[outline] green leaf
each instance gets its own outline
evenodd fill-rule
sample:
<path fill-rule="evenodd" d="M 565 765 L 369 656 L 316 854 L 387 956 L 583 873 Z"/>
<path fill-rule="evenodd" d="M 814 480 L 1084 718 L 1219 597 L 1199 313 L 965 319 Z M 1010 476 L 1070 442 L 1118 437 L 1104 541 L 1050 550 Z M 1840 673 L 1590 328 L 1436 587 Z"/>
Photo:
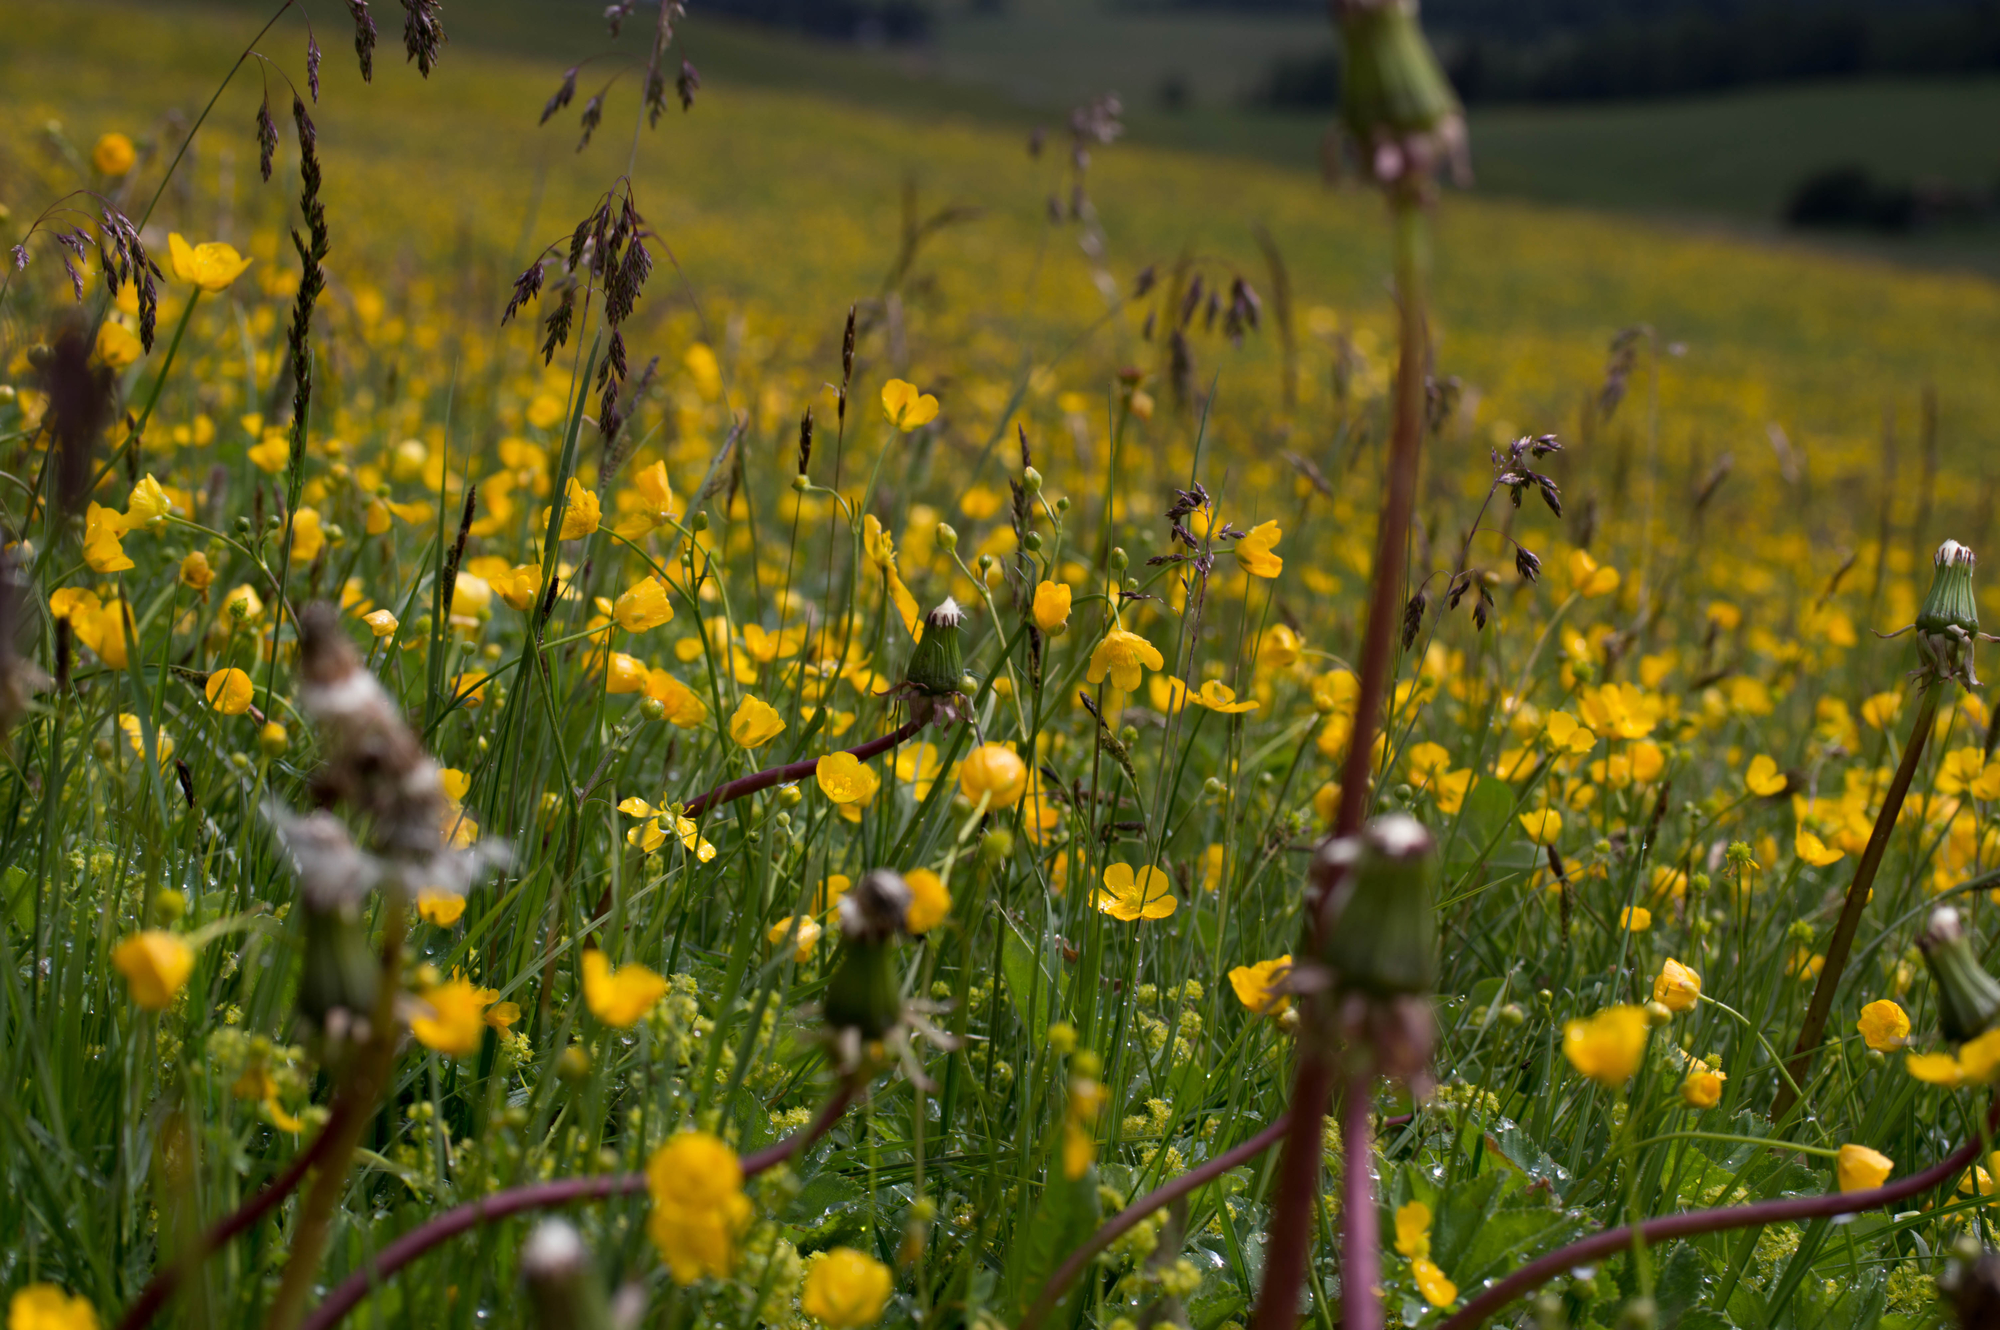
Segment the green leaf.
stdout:
<path fill-rule="evenodd" d="M 1029 944 L 1009 921 L 1003 936 L 1002 971 L 1009 993 L 1034 1045 L 1038 1047 L 1045 1043 L 1053 997 L 1053 980 L 1046 966 L 1039 964 Z"/>
<path fill-rule="evenodd" d="M 1012 1250 L 1008 1264 L 1006 1301 L 1019 1317 L 1036 1298 L 1050 1276 L 1071 1251 L 1082 1245 L 1097 1227 L 1100 1214 L 1095 1168 L 1074 1181 L 1062 1176 L 1059 1167 L 1052 1170 L 1050 1180 L 1036 1204 L 1032 1219 Z M 1064 1305 L 1077 1298 L 1086 1280 L 1079 1280 L 1064 1298 Z M 1068 1318 L 1058 1314 L 1050 1323 L 1063 1324 Z"/>

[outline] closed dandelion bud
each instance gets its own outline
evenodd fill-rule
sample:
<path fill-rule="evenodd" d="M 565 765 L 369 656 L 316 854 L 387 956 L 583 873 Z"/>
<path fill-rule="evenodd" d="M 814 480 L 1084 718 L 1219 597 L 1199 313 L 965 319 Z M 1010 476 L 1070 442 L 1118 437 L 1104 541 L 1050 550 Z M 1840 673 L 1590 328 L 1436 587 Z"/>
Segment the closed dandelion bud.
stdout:
<path fill-rule="evenodd" d="M 1419 24 L 1416 0 L 1342 0 L 1338 8 L 1345 57 L 1342 82 L 1342 114 L 1346 127 L 1366 155 L 1369 168 L 1377 180 L 1386 183 L 1411 175 L 1428 176 L 1442 156 L 1462 157 L 1464 133 L 1460 105 Z"/>
<path fill-rule="evenodd" d="M 1956 908 L 1941 906 L 1934 910 L 1917 942 L 1938 991 L 1940 1026 L 1947 1039 L 1961 1043 L 1985 1032 L 2000 1015 L 2000 984 L 1981 966 Z"/>
<path fill-rule="evenodd" d="M 297 999 L 299 1011 L 314 1027 L 331 1032 L 345 1021 L 365 1018 L 374 1010 L 380 977 L 379 961 L 371 947 L 357 902 L 345 900 L 326 908 L 306 895 L 301 898 L 304 909 L 304 958 Z"/>
<path fill-rule="evenodd" d="M 840 899 L 838 911 L 843 940 L 840 957 L 826 990 L 823 1011 L 829 1028 L 836 1031 L 856 1030 L 864 1040 L 877 1040 L 902 1021 L 899 978 L 895 962 L 894 939 L 904 928 L 913 894 L 901 875 L 883 868 L 868 872 Z"/>
<path fill-rule="evenodd" d="M 1976 559 L 1971 549 L 1952 540 L 1946 540 L 1935 553 L 1933 582 L 1916 619 L 1916 627 L 1922 633 L 1940 633 L 1955 628 L 1971 635 L 1979 630 L 1972 581 Z"/>
<path fill-rule="evenodd" d="M 540 1222 L 521 1249 L 520 1265 L 539 1324 L 546 1330 L 610 1330 L 611 1319 L 598 1273 L 581 1236 L 571 1224 L 558 1218 Z"/>
<path fill-rule="evenodd" d="M 1414 818 L 1398 812 L 1375 819 L 1361 832 L 1344 903 L 1328 937 L 1324 957 L 1342 989 L 1383 997 L 1430 993 L 1436 984 L 1437 934 L 1432 898 L 1436 864 L 1435 842 L 1428 831 Z"/>
<path fill-rule="evenodd" d="M 963 670 L 960 630 L 964 615 L 954 600 L 948 598 L 925 618 L 923 638 L 912 651 L 906 673 L 906 680 L 919 692 L 933 696 L 959 692 Z"/>

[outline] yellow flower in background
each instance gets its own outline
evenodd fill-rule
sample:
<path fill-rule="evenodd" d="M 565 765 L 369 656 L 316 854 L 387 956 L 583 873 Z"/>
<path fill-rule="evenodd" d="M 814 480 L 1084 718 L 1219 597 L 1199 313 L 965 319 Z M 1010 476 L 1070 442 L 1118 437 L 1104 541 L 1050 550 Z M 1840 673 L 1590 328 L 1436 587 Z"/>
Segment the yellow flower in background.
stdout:
<path fill-rule="evenodd" d="M 1284 532 L 1275 520 L 1255 525 L 1235 546 L 1240 565 L 1251 576 L 1266 579 L 1276 578 L 1283 570 L 1284 560 L 1273 552 Z"/>
<path fill-rule="evenodd" d="M 1257 709 L 1262 705 L 1255 698 L 1238 702 L 1234 690 L 1213 678 L 1204 682 L 1198 693 L 1190 695 L 1189 700 L 1207 709 L 1224 714 L 1237 714 Z"/>
<path fill-rule="evenodd" d="M 578 540 L 587 537 L 596 531 L 601 521 L 601 512 L 597 495 L 572 476 L 565 487 L 566 504 L 557 539 L 564 541 Z"/>
<path fill-rule="evenodd" d="M 612 695 L 622 695 L 641 692 L 646 688 L 649 678 L 648 670 L 642 662 L 626 653 L 614 652 L 610 656 L 607 672 L 606 691 Z"/>
<path fill-rule="evenodd" d="M 1276 670 L 1288 670 L 1297 663 L 1304 647 L 1297 633 L 1288 624 L 1278 623 L 1267 627 L 1258 641 L 1257 657 L 1258 667 Z"/>
<path fill-rule="evenodd" d="M 1774 759 L 1766 755 L 1759 755 L 1752 759 L 1744 778 L 1746 787 L 1754 796 L 1769 797 L 1783 793 L 1788 784 L 1788 778 L 1778 768 Z"/>
<path fill-rule="evenodd" d="M 126 175 L 136 163 L 136 150 L 131 139 L 121 132 L 109 132 L 99 137 L 93 147 L 91 159 L 93 167 L 102 174 L 114 177 Z"/>
<path fill-rule="evenodd" d="M 881 389 L 881 400 L 884 412 L 889 421 L 905 433 L 932 421 L 939 413 L 939 403 L 935 396 L 920 393 L 915 385 L 900 379 L 890 379 Z"/>
<path fill-rule="evenodd" d="M 527 609 L 534 601 L 541 589 L 542 570 L 538 565 L 522 564 L 486 577 L 490 589 L 512 608 L 518 611 Z"/>
<path fill-rule="evenodd" d="M 786 916 L 775 923 L 767 932 L 767 941 L 774 946 L 784 945 L 790 938 L 794 949 L 794 960 L 800 963 L 808 961 L 813 955 L 817 942 L 823 933 L 822 926 L 809 916 Z M 797 929 L 795 939 L 793 933 L 795 924 Z"/>
<path fill-rule="evenodd" d="M 918 868 L 905 875 L 905 881 L 910 890 L 912 899 L 906 916 L 906 930 L 912 934 L 920 936 L 934 929 L 948 918 L 952 903 L 952 898 L 942 878 L 935 872 L 927 868 Z"/>
<path fill-rule="evenodd" d="M 205 593 L 214 581 L 215 575 L 205 554 L 200 551 L 193 551 L 181 561 L 178 577 L 181 583 L 194 591 Z"/>
<path fill-rule="evenodd" d="M 124 554 L 120 541 L 126 530 L 125 519 L 115 511 L 93 502 L 87 506 L 83 554 L 89 567 L 100 574 L 129 570 L 135 566 L 132 560 Z"/>
<path fill-rule="evenodd" d="M 1203 852 L 1201 885 L 1204 891 L 1211 894 L 1219 892 L 1222 883 L 1226 859 L 1226 847 L 1220 843 L 1210 843 Z"/>
<path fill-rule="evenodd" d="M 1127 693 L 1136 692 L 1143 678 L 1143 669 L 1160 670 L 1164 665 L 1163 657 L 1150 641 L 1140 635 L 1114 627 L 1094 650 L 1090 662 L 1087 677 L 1090 683 L 1099 684 L 1109 677 L 1114 686 Z"/>
<path fill-rule="evenodd" d="M 1095 1159 L 1096 1146 L 1094 1127 L 1109 1094 L 1095 1077 L 1100 1069 L 1093 1055 L 1080 1052 L 1077 1056 L 1081 1065 L 1071 1078 L 1066 1102 L 1063 1149 L 1063 1169 L 1066 1178 L 1072 1181 L 1084 1178 Z"/>
<path fill-rule="evenodd" d="M 135 484 L 128 498 L 125 522 L 127 530 L 170 515 L 174 504 L 164 488 L 150 472 Z"/>
<path fill-rule="evenodd" d="M 1427 1258 L 1418 1258 L 1412 1261 L 1412 1273 L 1420 1293 L 1433 1308 L 1442 1308 L 1450 1305 L 1457 1300 L 1459 1291 L 1455 1283 L 1445 1276 L 1442 1270 Z"/>
<path fill-rule="evenodd" d="M 1795 835 L 1794 848 L 1798 858 L 1809 865 L 1821 867 L 1830 865 L 1845 857 L 1845 851 L 1827 846 L 1815 833 L 1800 828 Z"/>
<path fill-rule="evenodd" d="M 1408 1259 L 1427 1258 L 1431 1252 L 1429 1233 L 1434 1213 L 1426 1203 L 1412 1200 L 1397 1209 L 1394 1218 L 1395 1237 L 1393 1245 L 1396 1252 Z"/>
<path fill-rule="evenodd" d="M 1065 631 L 1071 611 L 1072 591 L 1068 585 L 1043 580 L 1035 589 L 1032 607 L 1032 616 L 1038 629 L 1047 635 L 1057 635 Z"/>
<path fill-rule="evenodd" d="M 584 951 L 582 961 L 586 1004 L 593 1015 L 603 1023 L 619 1028 L 630 1027 L 647 1013 L 668 990 L 667 980 L 644 965 L 630 964 L 614 969 L 603 951 L 594 948 Z"/>
<path fill-rule="evenodd" d="M 1178 906 L 1166 874 L 1156 867 L 1146 866 L 1136 871 L 1129 865 L 1121 862 L 1109 865 L 1103 872 L 1103 885 L 1097 893 L 1095 903 L 1100 911 L 1124 922 L 1134 922 L 1144 919 L 1162 919 L 1172 915 Z"/>
<path fill-rule="evenodd" d="M 1950 1089 L 1987 1084 L 2000 1077 L 2000 1029 L 1994 1029 L 1962 1044 L 1955 1056 L 1949 1053 L 1911 1053 L 1906 1056 L 1906 1069 L 1915 1079 Z"/>
<path fill-rule="evenodd" d="M 1596 745 L 1597 735 L 1568 712 L 1557 710 L 1548 714 L 1545 730 L 1551 749 L 1558 753 L 1582 754 L 1590 752 Z"/>
<path fill-rule="evenodd" d="M 1625 907 L 1621 912 L 1620 928 L 1632 932 L 1642 932 L 1649 931 L 1652 925 L 1651 911 L 1645 907 Z"/>
<path fill-rule="evenodd" d="M 738 745 L 747 749 L 755 749 L 769 742 L 786 729 L 786 723 L 772 707 L 756 697 L 745 695 L 731 719 L 729 729 L 731 737 Z"/>
<path fill-rule="evenodd" d="M 376 639 L 393 637 L 400 626 L 400 622 L 392 612 L 386 609 L 379 609 L 362 616 L 362 622 L 367 625 Z"/>
<path fill-rule="evenodd" d="M 853 1330 L 874 1325 L 880 1318 L 894 1287 L 890 1268 L 870 1256 L 847 1247 L 836 1247 L 818 1256 L 810 1265 L 800 1297 L 800 1309 L 830 1330 Z"/>
<path fill-rule="evenodd" d="M 653 526 L 663 525 L 673 517 L 677 504 L 664 462 L 657 461 L 633 474 L 631 489 L 641 497 L 642 504 L 638 512 Z"/>
<path fill-rule="evenodd" d="M 1715 1107 L 1719 1102 L 1726 1075 L 1718 1070 L 1710 1069 L 1704 1062 L 1695 1061 L 1680 1088 L 1681 1097 L 1686 1104 L 1695 1109 L 1704 1110 Z"/>
<path fill-rule="evenodd" d="M 820 789 L 835 805 L 864 807 L 872 802 L 881 786 L 881 779 L 874 770 L 849 753 L 843 751 L 820 756 L 815 767 L 815 777 Z"/>
<path fill-rule="evenodd" d="M 1695 1008 L 1701 994 L 1702 980 L 1696 971 L 1674 959 L 1667 958 L 1653 986 L 1653 999 L 1665 1005 L 1671 1012 L 1682 1013 Z"/>
<path fill-rule="evenodd" d="M 227 620 L 240 623 L 253 623 L 261 617 L 265 607 L 257 592 L 247 584 L 242 584 L 225 593 L 221 606 L 223 617 Z"/>
<path fill-rule="evenodd" d="M 1581 1074 L 1608 1088 L 1620 1087 L 1637 1072 L 1645 1051 L 1648 1029 L 1644 1009 L 1634 1005 L 1617 1005 L 1602 1009 L 1588 1018 L 1567 1021 L 1564 1028 L 1564 1053 L 1574 1068 Z"/>
<path fill-rule="evenodd" d="M 483 1014 L 493 1000 L 489 993 L 461 977 L 426 988 L 418 994 L 423 1013 L 411 1017 L 411 1033 L 426 1047 L 450 1057 L 463 1057 L 478 1051 L 486 1025 Z"/>
<path fill-rule="evenodd" d="M 1615 568 L 1600 565 L 1587 551 L 1579 549 L 1571 552 L 1566 563 L 1572 591 L 1585 598 L 1595 598 L 1616 590 L 1620 583 L 1620 575 Z"/>
<path fill-rule="evenodd" d="M 1247 1009 L 1259 1015 L 1278 1016 L 1290 1008 L 1290 997 L 1277 988 L 1290 972 L 1292 956 L 1288 953 L 1275 959 L 1233 968 L 1228 975 L 1234 993 Z"/>
<path fill-rule="evenodd" d="M 1836 1167 L 1839 1190 L 1844 1193 L 1869 1190 L 1882 1186 L 1893 1171 L 1894 1165 L 1890 1158 L 1868 1147 L 1848 1142 L 1840 1147 Z"/>
<path fill-rule="evenodd" d="M 737 1154 L 712 1133 L 684 1130 L 655 1151 L 647 1163 L 648 1187 L 653 1203 L 647 1229 L 676 1283 L 686 1287 L 705 1275 L 726 1278 L 734 1269 L 738 1243 L 753 1216 L 752 1204 L 743 1191 L 743 1175 Z"/>
<path fill-rule="evenodd" d="M 620 595 L 614 605 L 612 614 L 619 626 L 629 632 L 643 632 L 671 621 L 675 613 L 665 585 L 656 577 L 646 577 Z"/>
<path fill-rule="evenodd" d="M 224 715 L 236 716 L 247 712 L 253 699 L 254 685 L 250 675 L 242 669 L 231 667 L 211 672 L 204 687 L 205 696 L 211 708 Z"/>
<path fill-rule="evenodd" d="M 1007 809 L 1018 803 L 1027 791 L 1029 774 L 1026 764 L 1017 753 L 1003 745 L 990 743 L 976 746 L 960 766 L 958 776 L 960 792 L 975 805 L 985 796 L 989 812 Z"/>
<path fill-rule="evenodd" d="M 449 927 L 462 917 L 466 908 L 466 897 L 457 892 L 425 888 L 417 892 L 417 904 L 419 916 L 431 924 L 441 927 Z"/>
<path fill-rule="evenodd" d="M 145 1010 L 160 1011 L 169 1006 L 185 984 L 193 968 L 195 953 L 179 936 L 164 930 L 149 929 L 125 938 L 112 952 L 113 964 L 127 980 L 133 1001 Z"/>
<path fill-rule="evenodd" d="M 233 246 L 223 242 L 206 242 L 192 247 L 178 232 L 169 234 L 170 266 L 175 277 L 206 292 L 216 293 L 228 288 L 252 263 L 253 259 L 240 256 Z"/>
<path fill-rule="evenodd" d="M 9 1302 L 7 1330 L 99 1330 L 100 1323 L 92 1304 L 80 1295 L 72 1296 L 53 1284 L 32 1283 L 16 1291 Z"/>
<path fill-rule="evenodd" d="M 1551 808 L 1544 808 L 1519 815 L 1518 821 L 1532 842 L 1541 846 L 1553 845 L 1561 836 L 1563 821 L 1559 812 Z"/>
<path fill-rule="evenodd" d="M 311 563 L 325 546 L 326 539 L 319 513 L 311 507 L 302 507 L 293 514 L 291 556 L 295 564 L 303 565 Z"/>
<path fill-rule="evenodd" d="M 1909 1017 L 1900 1005 L 1890 1000 L 1878 999 L 1863 1006 L 1856 1028 L 1870 1049 L 1884 1053 L 1902 1048 L 1907 1041 L 1911 1028 Z"/>

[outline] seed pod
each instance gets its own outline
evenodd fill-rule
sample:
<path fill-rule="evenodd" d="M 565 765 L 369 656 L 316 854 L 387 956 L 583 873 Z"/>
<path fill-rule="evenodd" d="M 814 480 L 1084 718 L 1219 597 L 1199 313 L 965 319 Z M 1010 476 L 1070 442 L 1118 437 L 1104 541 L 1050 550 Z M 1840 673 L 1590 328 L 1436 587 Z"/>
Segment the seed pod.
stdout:
<path fill-rule="evenodd" d="M 1462 159 L 1464 151 L 1463 119 L 1459 103 L 1418 22 L 1416 0 L 1342 0 L 1338 8 L 1344 51 L 1342 115 L 1349 133 L 1362 149 L 1372 174 L 1384 184 L 1410 176 L 1428 177 L 1442 158 Z"/>
<path fill-rule="evenodd" d="M 965 615 L 953 599 L 948 598 L 925 618 L 923 638 L 912 651 L 906 673 L 906 681 L 921 693 L 934 696 L 957 693 L 964 672 L 959 628 Z"/>
<path fill-rule="evenodd" d="M 1916 619 L 1916 628 L 1923 633 L 1940 633 L 1956 628 L 1970 635 L 1978 632 L 1978 619 L 1972 581 L 1976 561 L 1973 551 L 1953 540 L 1945 540 L 1934 555 L 1934 580 Z"/>
<path fill-rule="evenodd" d="M 539 1325 L 545 1330 L 610 1330 L 612 1322 L 602 1286 L 589 1250 L 577 1230 L 564 1219 L 547 1219 L 537 1226 L 521 1249 L 520 1263 Z"/>
<path fill-rule="evenodd" d="M 1362 832 L 1340 911 L 1329 932 L 1323 956 L 1340 990 L 1380 997 L 1429 994 L 1436 984 L 1437 936 L 1433 896 L 1437 867 L 1434 838 L 1415 818 L 1399 813 L 1376 818 Z"/>
<path fill-rule="evenodd" d="M 365 1020 L 374 1011 L 380 975 L 378 961 L 370 945 L 357 903 L 345 900 L 328 909 L 317 906 L 309 896 L 301 895 L 305 926 L 304 959 L 297 999 L 299 1013 L 316 1028 L 331 1033 L 333 1027 L 356 1019 Z"/>
<path fill-rule="evenodd" d="M 840 901 L 838 909 L 843 941 L 841 955 L 827 987 L 823 1010 L 829 1029 L 837 1033 L 856 1031 L 865 1040 L 878 1040 L 903 1020 L 899 980 L 895 964 L 895 937 L 904 930 L 912 893 L 900 874 L 886 868 L 867 872 Z"/>
<path fill-rule="evenodd" d="M 1947 905 L 1935 909 L 1917 942 L 1938 991 L 1940 1026 L 1947 1039 L 1960 1043 L 1984 1033 L 2000 1015 L 2000 984 L 1982 967 L 1965 932 L 1959 911 Z"/>

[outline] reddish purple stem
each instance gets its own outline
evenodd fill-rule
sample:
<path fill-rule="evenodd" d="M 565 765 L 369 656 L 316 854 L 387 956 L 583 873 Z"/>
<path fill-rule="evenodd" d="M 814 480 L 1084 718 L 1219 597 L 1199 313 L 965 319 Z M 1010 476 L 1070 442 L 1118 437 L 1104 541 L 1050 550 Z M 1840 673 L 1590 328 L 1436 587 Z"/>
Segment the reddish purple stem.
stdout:
<path fill-rule="evenodd" d="M 337 1323 L 375 1287 L 434 1247 L 484 1223 L 526 1211 L 643 1192 L 647 1186 L 646 1173 L 636 1172 L 557 1180 L 505 1190 L 442 1213 L 394 1240 L 339 1284 L 303 1322 L 300 1330 L 327 1330 Z M 740 1163 L 745 1177 L 756 1175 L 786 1161 L 829 1129 L 851 1103 L 856 1087 L 843 1082 L 809 1126 L 778 1143 L 742 1157 Z"/>
<path fill-rule="evenodd" d="M 814 774 L 819 758 L 815 757 L 762 770 L 719 786 L 698 797 L 688 804 L 685 810 L 686 816 L 693 817 L 710 808 L 748 795 L 775 785 L 804 779 Z M 914 735 L 922 728 L 924 721 L 913 719 L 890 733 L 844 751 L 861 761 L 866 761 L 896 746 Z"/>
<path fill-rule="evenodd" d="M 1639 1226 L 1648 1247 L 1665 1240 L 1744 1227 L 1853 1214 L 1897 1202 L 1943 1184 L 1972 1164 L 1985 1144 L 1976 1137 L 1932 1168 L 1874 1189 L 1767 1201 L 1741 1206 L 1688 1212 L 1649 1220 Z M 1548 1254 L 1510 1273 L 1440 1324 L 1437 1330 L 1472 1330 L 1508 1303 L 1555 1277 L 1631 1246 L 1634 1235 L 1630 1225 L 1600 1232 Z M 2000 1101 L 1988 1114 L 1987 1131 L 2000 1119 Z"/>
<path fill-rule="evenodd" d="M 1137 1223 L 1209 1181 L 1259 1155 L 1281 1139 L 1290 1123 L 1290 1113 L 1283 1113 L 1253 1137 L 1168 1182 L 1131 1205 L 1100 1227 L 1085 1244 L 1074 1250 L 1047 1282 L 1021 1322 L 1018 1330 L 1035 1330 L 1091 1259 Z"/>
<path fill-rule="evenodd" d="M 1342 1114 L 1343 1183 L 1342 1330 L 1381 1330 L 1383 1322 L 1379 1283 L 1380 1252 L 1379 1221 L 1371 1173 L 1372 1161 L 1372 1076 L 1366 1070 L 1350 1075 L 1344 1091 Z"/>

